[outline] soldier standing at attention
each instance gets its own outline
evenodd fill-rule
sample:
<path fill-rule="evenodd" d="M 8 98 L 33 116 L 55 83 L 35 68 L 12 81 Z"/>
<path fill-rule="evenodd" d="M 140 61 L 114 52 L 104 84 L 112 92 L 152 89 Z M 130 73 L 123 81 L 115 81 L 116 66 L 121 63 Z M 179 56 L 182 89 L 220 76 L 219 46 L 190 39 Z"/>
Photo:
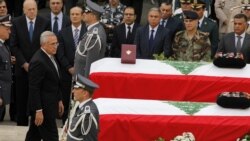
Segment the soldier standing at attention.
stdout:
<path fill-rule="evenodd" d="M 186 30 L 181 31 L 176 34 L 173 46 L 173 55 L 174 59 L 182 61 L 210 61 L 211 59 L 211 46 L 210 41 L 208 35 L 208 33 L 200 32 L 202 31 L 197 30 L 198 22 L 198 16 L 196 12 L 192 11 L 184 11 L 184 22 Z"/>
<path fill-rule="evenodd" d="M 69 124 L 67 132 L 67 141 L 97 141 L 98 139 L 99 125 L 99 111 L 96 105 L 92 99 L 93 93 L 96 88 L 100 87 L 95 83 L 79 74 L 76 74 L 76 79 L 74 83 L 73 90 L 72 92 L 74 96 L 74 100 L 79 102 L 79 103 L 75 109 L 74 114 L 69 120 Z"/>

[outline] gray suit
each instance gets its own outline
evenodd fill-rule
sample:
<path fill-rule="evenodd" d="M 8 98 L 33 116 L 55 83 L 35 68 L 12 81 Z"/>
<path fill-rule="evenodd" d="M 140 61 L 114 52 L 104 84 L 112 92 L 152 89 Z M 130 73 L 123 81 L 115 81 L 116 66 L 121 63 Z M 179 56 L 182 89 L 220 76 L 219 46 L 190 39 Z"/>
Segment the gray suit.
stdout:
<path fill-rule="evenodd" d="M 79 44 L 76 51 L 75 58 L 74 62 L 75 74 L 80 74 L 83 76 L 88 77 L 89 75 L 91 63 L 92 63 L 97 60 L 103 58 L 106 50 L 106 34 L 103 26 L 99 23 L 92 27 L 84 34 L 82 39 Z M 86 44 L 88 39 L 90 39 L 90 41 L 88 45 Z M 97 28 L 97 34 L 94 34 L 94 32 Z M 100 39 L 98 42 L 98 38 L 100 38 Z M 92 35 L 90 34 L 93 34 L 93 37 Z"/>
<path fill-rule="evenodd" d="M 99 112 L 97 107 L 95 103 L 91 100 L 78 109 L 76 109 L 76 111 L 74 115 L 71 120 L 68 131 L 67 141 L 78 141 L 74 139 L 70 136 L 73 136 L 82 140 L 83 141 L 96 141 L 98 140 L 99 124 Z M 86 130 L 90 124 L 89 119 L 90 119 L 93 118 L 91 124 L 90 131 L 84 135 L 83 134 L 81 131 L 83 121 L 84 129 Z M 85 119 L 77 125 L 76 125 L 79 120 L 82 116 L 82 114 L 85 114 Z M 90 113 L 86 111 L 85 110 L 88 105 L 90 109 Z M 76 130 L 75 130 L 71 132 L 70 130 L 71 130 L 76 127 Z M 95 124 L 94 120 L 96 121 L 97 125 Z M 92 115 L 93 117 L 90 116 Z"/>
<path fill-rule="evenodd" d="M 235 33 L 233 32 L 226 34 L 221 40 L 219 44 L 219 46 L 217 52 L 221 52 L 226 53 L 234 52 L 236 54 L 237 50 L 236 52 L 235 41 Z M 250 35 L 246 33 L 245 36 L 241 49 L 241 51 L 244 57 L 244 59 L 246 63 L 250 63 Z"/>
<path fill-rule="evenodd" d="M 10 103 L 11 87 L 12 78 L 11 73 L 11 67 L 10 52 L 8 48 L 0 41 L 0 97 L 3 101 L 3 105 L 8 104 Z M 5 106 L 0 106 L 0 118 L 1 116 L 1 111 L 4 109 L 1 109 Z"/>

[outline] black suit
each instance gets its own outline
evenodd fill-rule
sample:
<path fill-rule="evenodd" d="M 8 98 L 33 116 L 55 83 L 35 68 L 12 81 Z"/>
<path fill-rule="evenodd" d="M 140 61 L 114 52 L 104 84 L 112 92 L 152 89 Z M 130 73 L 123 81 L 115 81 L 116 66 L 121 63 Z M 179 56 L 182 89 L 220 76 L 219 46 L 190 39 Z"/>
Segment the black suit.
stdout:
<path fill-rule="evenodd" d="M 69 102 L 71 87 L 72 76 L 71 75 L 68 71 L 68 69 L 74 66 L 75 50 L 75 46 L 73 37 L 72 26 L 69 26 L 64 29 L 61 30 L 58 35 L 59 46 L 57 52 L 57 57 L 60 65 L 62 69 L 62 83 L 63 87 L 62 94 L 65 111 L 62 117 L 63 121 L 63 123 L 66 121 L 68 112 Z M 82 37 L 87 30 L 85 24 L 82 24 L 82 26 L 80 32 L 79 40 L 81 39 L 80 37 Z"/>
<path fill-rule="evenodd" d="M 24 15 L 13 20 L 13 24 L 12 29 L 10 40 L 10 47 L 12 51 L 16 57 L 16 65 L 15 69 L 16 81 L 16 96 L 17 102 L 16 100 L 17 106 L 17 125 L 28 125 L 27 109 L 28 91 L 28 75 L 27 73 L 22 66 L 25 62 L 29 63 L 30 60 L 33 55 L 40 47 L 40 34 L 44 31 L 49 29 L 49 21 L 39 16 L 36 17 L 36 20 L 34 24 L 34 29 L 32 41 L 30 41 L 28 27 L 27 23 L 26 18 Z"/>
<path fill-rule="evenodd" d="M 160 54 L 163 52 L 166 57 L 168 57 L 170 56 L 172 52 L 171 45 L 170 31 L 162 26 L 158 26 L 154 39 L 153 47 L 152 50 L 149 46 L 149 25 L 147 25 L 137 29 L 135 40 L 135 43 L 137 47 L 137 58 L 148 59 L 153 59 L 153 54 Z"/>
<path fill-rule="evenodd" d="M 116 27 L 115 27 L 113 35 L 111 50 L 111 57 L 121 57 L 121 45 L 124 44 L 133 44 L 134 42 L 136 31 L 137 29 L 140 25 L 136 23 L 133 25 L 132 34 L 130 39 L 126 39 L 126 27 L 124 22 L 123 24 L 121 24 Z"/>
<path fill-rule="evenodd" d="M 45 141 L 58 141 L 58 133 L 56 123 L 56 119 L 58 111 L 58 103 L 62 98 L 61 89 L 59 68 L 57 64 L 58 71 L 46 53 L 40 49 L 34 54 L 30 62 L 29 73 L 29 96 L 28 105 L 29 111 L 31 115 L 30 127 L 26 137 L 26 141 L 35 141 L 43 139 Z M 36 111 L 42 109 L 44 120 L 43 124 L 40 126 L 36 126 L 34 122 L 35 118 Z"/>
<path fill-rule="evenodd" d="M 218 48 L 217 52 L 227 53 L 231 53 L 231 52 L 235 53 L 236 56 L 237 49 L 236 51 L 235 38 L 235 34 L 236 33 L 232 32 L 230 33 L 229 33 L 224 36 L 223 37 L 220 42 Z M 241 48 L 241 53 L 243 54 L 245 62 L 248 63 L 250 63 L 250 35 L 246 33 Z"/>
<path fill-rule="evenodd" d="M 61 29 L 57 30 L 59 31 L 71 25 L 71 23 L 70 19 L 67 15 L 63 14 L 62 22 Z M 50 28 L 53 29 L 53 24 L 51 18 L 51 13 L 50 13 L 46 15 L 47 20 L 51 21 L 50 22 Z"/>

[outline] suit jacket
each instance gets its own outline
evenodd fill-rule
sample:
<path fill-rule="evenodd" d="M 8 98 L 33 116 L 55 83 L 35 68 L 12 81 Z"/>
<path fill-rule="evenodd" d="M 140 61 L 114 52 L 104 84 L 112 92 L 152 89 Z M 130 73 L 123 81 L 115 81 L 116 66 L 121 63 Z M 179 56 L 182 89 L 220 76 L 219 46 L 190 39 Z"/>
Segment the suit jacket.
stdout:
<path fill-rule="evenodd" d="M 99 23 L 88 29 L 88 30 L 83 36 L 77 48 L 81 53 L 81 56 L 78 51 L 76 53 L 74 62 L 75 74 L 81 74 L 82 76 L 89 77 L 90 67 L 93 62 L 103 58 L 105 54 L 106 48 L 106 33 L 101 23 Z M 94 37 L 89 36 L 89 35 L 93 33 L 94 29 L 98 29 L 97 35 L 92 36 Z M 85 46 L 85 44 L 87 40 L 88 37 L 91 37 L 90 41 L 88 46 Z M 89 50 L 82 54 L 83 50 L 87 48 L 88 48 L 88 49 Z M 98 41 L 96 42 L 97 37 L 100 37 L 100 42 Z"/>
<path fill-rule="evenodd" d="M 8 47 L 6 46 L 0 41 L 0 98 L 4 100 L 4 104 L 8 104 L 10 103 L 11 95 L 11 84 L 12 82 L 11 67 L 10 52 Z M 1 105 L 0 107 L 1 109 Z"/>
<path fill-rule="evenodd" d="M 91 100 L 90 100 L 80 108 L 79 109 L 75 111 L 75 115 L 73 116 L 71 120 L 72 120 L 71 124 L 69 126 L 71 130 L 77 126 L 76 130 L 72 132 L 71 133 L 68 129 L 68 134 L 70 134 L 78 138 L 81 138 L 82 141 L 96 141 L 98 140 L 99 124 L 99 112 L 97 107 L 95 103 Z M 84 129 L 88 129 L 87 128 L 89 124 L 90 114 L 88 113 L 87 115 L 85 112 L 86 117 L 85 117 L 84 121 L 80 122 L 80 124 L 76 125 L 76 124 L 79 120 L 82 114 L 84 114 L 85 108 L 87 106 L 91 107 L 90 108 L 90 111 L 93 115 L 95 119 L 97 122 L 97 127 L 96 125 L 92 120 L 92 122 L 89 133 L 86 135 L 82 135 L 81 130 L 81 128 L 83 128 L 81 123 L 84 122 Z M 68 136 L 67 136 L 67 141 L 77 141 Z"/>
<path fill-rule="evenodd" d="M 15 67 L 16 70 L 15 75 L 24 75 L 20 72 L 22 72 L 21 66 L 26 62 L 29 62 L 34 53 L 40 48 L 40 37 L 41 33 L 47 30 L 49 30 L 49 21 L 43 18 L 44 17 L 37 16 L 34 24 L 34 28 L 32 41 L 30 41 L 28 27 L 25 15 L 23 15 L 13 20 L 13 25 L 11 30 L 10 43 L 10 47 L 13 51 L 14 54 L 16 58 L 16 61 L 17 67 Z"/>
<path fill-rule="evenodd" d="M 69 26 L 64 29 L 61 30 L 58 35 L 59 46 L 57 51 L 57 55 L 56 55 L 60 65 L 62 69 L 62 80 L 71 80 L 72 77 L 70 73 L 69 75 L 68 69 L 74 66 L 75 50 L 76 52 L 75 46 L 74 39 L 73 39 L 72 26 Z M 86 33 L 87 29 L 85 24 L 82 24 L 80 31 L 79 40 L 80 42 L 81 37 Z"/>
<path fill-rule="evenodd" d="M 70 19 L 67 15 L 63 14 L 63 16 L 61 30 L 71 25 L 71 23 Z M 48 13 L 45 18 L 47 18 L 47 19 L 50 23 L 50 29 L 53 29 L 53 26 L 51 18 L 51 13 Z"/>
<path fill-rule="evenodd" d="M 170 56 L 172 52 L 171 45 L 170 31 L 162 26 L 158 26 L 154 39 L 153 49 L 150 49 L 149 44 L 149 25 L 148 25 L 138 28 L 137 33 L 136 31 L 135 43 L 137 47 L 137 58 L 148 59 L 153 59 L 153 54 L 160 54 L 163 52 L 166 57 L 168 57 Z"/>
<path fill-rule="evenodd" d="M 34 55 L 31 60 L 30 62 L 29 73 L 29 95 L 28 104 L 30 112 L 31 113 L 33 113 L 37 110 L 42 109 L 44 114 L 45 118 L 56 118 L 58 111 L 58 103 L 62 98 L 60 87 L 61 87 L 60 80 L 60 74 L 59 65 L 57 65 L 58 71 L 56 69 L 54 65 L 46 53 L 39 49 Z"/>
<path fill-rule="evenodd" d="M 221 52 L 226 53 L 234 52 L 236 55 L 237 49 L 236 51 L 235 38 L 235 33 L 233 32 L 226 34 L 221 40 L 219 44 L 219 46 L 217 52 Z M 244 57 L 244 60 L 247 62 L 245 63 L 250 63 L 250 35 L 246 33 L 241 49 L 241 51 Z"/>
<path fill-rule="evenodd" d="M 125 23 L 123 23 L 121 24 L 116 27 L 115 27 L 113 35 L 111 50 L 111 57 L 121 57 L 121 45 L 123 44 L 129 44 L 129 43 L 127 43 L 126 36 L 126 28 Z M 140 25 L 136 23 L 135 23 L 132 30 L 132 37 L 129 42 L 132 43 L 134 43 L 135 36 L 137 28 L 141 26 Z"/>
<path fill-rule="evenodd" d="M 212 59 L 214 55 L 218 48 L 219 38 L 219 33 L 217 23 L 208 18 L 204 17 L 203 22 L 202 20 L 201 27 L 198 29 L 203 32 L 209 33 L 209 37 L 211 44 L 211 49 L 212 49 L 211 51 Z"/>

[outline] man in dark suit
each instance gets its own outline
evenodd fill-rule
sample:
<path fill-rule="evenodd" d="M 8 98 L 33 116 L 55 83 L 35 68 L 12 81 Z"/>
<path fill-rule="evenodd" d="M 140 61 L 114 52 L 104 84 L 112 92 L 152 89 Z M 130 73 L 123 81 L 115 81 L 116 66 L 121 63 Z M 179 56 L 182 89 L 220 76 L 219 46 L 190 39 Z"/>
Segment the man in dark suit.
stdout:
<path fill-rule="evenodd" d="M 85 10 L 83 14 L 83 20 L 86 24 L 88 26 L 87 29 L 88 31 L 85 33 L 76 50 L 76 53 L 74 63 L 75 74 L 80 74 L 86 77 L 90 76 L 89 75 L 91 63 L 98 60 L 103 58 L 106 50 L 106 33 L 104 29 L 102 23 L 101 25 L 99 21 L 100 19 L 100 14 L 104 12 L 104 9 L 95 3 L 89 0 L 86 0 L 86 5 Z"/>
<path fill-rule="evenodd" d="M 162 2 L 160 6 L 161 14 L 161 18 L 160 25 L 165 27 L 166 28 L 170 30 L 171 41 L 173 41 L 176 33 L 179 31 L 184 30 L 184 26 L 183 22 L 182 22 L 179 20 L 172 17 L 172 4 L 167 2 Z"/>
<path fill-rule="evenodd" d="M 25 141 L 40 141 L 41 139 L 44 141 L 57 141 L 59 140 L 57 127 L 56 122 L 56 117 L 62 115 L 64 111 L 62 100 L 60 78 L 60 70 L 58 65 L 54 57 L 55 53 L 56 54 L 58 43 L 56 35 L 50 31 L 46 31 L 41 34 L 40 40 L 41 44 L 41 48 L 35 53 L 30 62 L 29 73 L 29 90 L 30 94 L 29 95 L 28 106 L 31 117 L 29 129 L 27 133 Z"/>
<path fill-rule="evenodd" d="M 134 42 L 136 31 L 137 29 L 140 25 L 136 23 L 135 22 L 136 17 L 134 8 L 132 7 L 126 7 L 123 14 L 124 14 L 123 19 L 124 23 L 121 24 L 116 27 L 115 27 L 113 35 L 111 50 L 111 57 L 121 57 L 121 45 L 124 44 L 133 44 Z"/>
<path fill-rule="evenodd" d="M 148 59 L 154 59 L 153 56 L 153 54 L 160 54 L 163 52 L 165 57 L 169 57 L 171 54 L 171 42 L 170 31 L 162 26 L 159 25 L 161 17 L 161 13 L 159 9 L 157 8 L 151 8 L 148 13 L 148 24 L 145 26 L 138 28 L 135 38 L 135 43 L 137 46 L 137 58 Z"/>
<path fill-rule="evenodd" d="M 78 74 L 77 76 L 76 74 L 76 80 L 74 83 L 74 87 L 73 91 L 74 99 L 79 102 L 74 113 L 69 120 L 70 120 L 70 124 L 68 128 L 68 132 L 67 141 L 74 141 L 78 140 L 85 141 L 97 141 L 98 139 L 99 125 L 99 113 L 98 109 L 96 105 L 93 101 L 92 98 L 94 90 L 99 87 L 97 84 L 90 80 Z M 90 130 L 85 130 L 88 128 Z"/>
<path fill-rule="evenodd" d="M 63 1 L 64 0 L 50 0 L 49 4 L 51 12 L 46 16 L 50 22 L 51 26 L 49 27 L 51 27 L 51 31 L 52 31 L 57 35 L 60 30 L 70 25 L 70 20 L 68 16 L 62 13 Z"/>
<path fill-rule="evenodd" d="M 198 30 L 203 31 L 201 32 L 209 33 L 209 37 L 211 44 L 211 58 L 213 58 L 218 48 L 219 38 L 219 31 L 217 23 L 209 18 L 208 18 L 204 16 L 205 8 L 205 3 L 200 0 L 198 0 L 196 4 L 195 2 L 192 6 L 192 9 L 197 13 L 199 17 Z"/>
<path fill-rule="evenodd" d="M 78 44 L 79 41 L 84 34 L 87 30 L 85 24 L 82 23 L 82 9 L 79 7 L 73 7 L 70 11 L 71 26 L 67 27 L 66 28 L 61 30 L 58 35 L 59 45 L 57 52 L 57 57 L 60 65 L 62 69 L 62 78 L 63 92 L 62 90 L 63 102 L 65 107 L 65 111 L 62 117 L 63 123 L 64 124 L 67 118 L 69 105 L 71 88 L 72 78 L 73 73 L 74 75 L 74 61 L 76 48 Z M 75 42 L 75 38 L 77 38 L 76 43 Z"/>
<path fill-rule="evenodd" d="M 25 15 L 24 15 L 13 20 L 12 33 L 10 39 L 10 48 L 13 49 L 13 52 L 16 57 L 16 65 L 15 69 L 16 81 L 16 93 L 17 115 L 17 125 L 26 126 L 28 125 L 27 107 L 28 93 L 28 74 L 29 62 L 34 53 L 39 49 L 40 45 L 39 39 L 42 32 L 48 29 L 49 29 L 49 22 L 45 19 L 39 16 L 37 16 L 37 5 L 35 1 L 33 0 L 29 0 L 24 2 L 23 6 Z"/>
<path fill-rule="evenodd" d="M 246 33 L 246 30 L 248 26 L 247 19 L 246 15 L 242 14 L 238 14 L 234 16 L 234 32 L 229 33 L 224 36 L 223 37 L 220 42 L 218 48 L 216 55 L 215 53 L 215 58 L 219 57 L 222 54 L 233 54 L 229 56 L 236 56 L 238 52 L 239 53 L 243 55 L 240 56 L 245 60 L 246 63 L 250 63 L 250 35 Z"/>
<path fill-rule="evenodd" d="M 9 48 L 7 46 L 6 47 L 4 43 L 8 38 L 9 40 L 9 35 L 11 31 L 10 28 L 12 25 L 10 21 L 10 17 L 9 15 L 5 15 L 7 16 L 0 17 L 0 116 L 1 118 L 4 114 L 3 112 L 5 109 L 5 105 L 9 104 L 10 103 L 11 95 L 11 85 L 12 81 L 11 70 L 11 56 Z"/>

